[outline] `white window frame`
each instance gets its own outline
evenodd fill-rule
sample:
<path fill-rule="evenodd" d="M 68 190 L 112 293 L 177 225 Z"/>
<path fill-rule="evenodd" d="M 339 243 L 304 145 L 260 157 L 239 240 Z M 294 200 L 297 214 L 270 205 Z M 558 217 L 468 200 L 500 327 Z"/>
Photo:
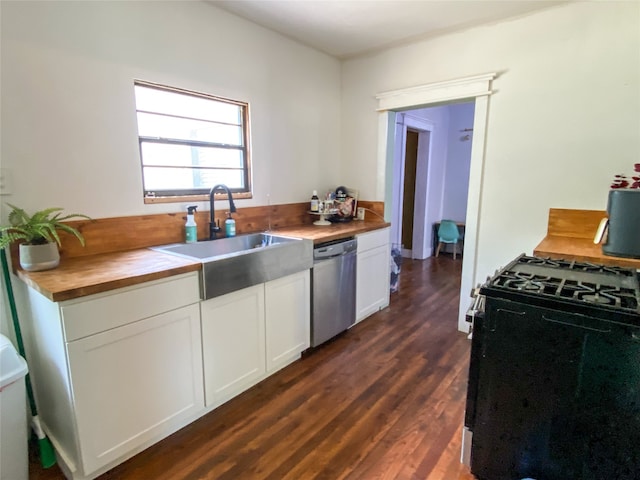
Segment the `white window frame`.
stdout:
<path fill-rule="evenodd" d="M 236 100 L 159 84 L 141 80 L 134 80 L 134 87 L 139 86 L 157 89 L 161 91 L 170 92 L 226 103 L 240 107 L 241 115 L 242 139 L 242 145 L 228 145 L 212 142 L 191 141 L 182 139 L 153 137 L 138 135 L 143 194 L 145 203 L 161 203 L 191 201 L 195 201 L 208 199 L 209 191 L 203 188 L 187 190 L 181 188 L 157 190 L 146 189 L 145 185 L 144 172 L 143 143 L 156 143 L 168 145 L 189 145 L 195 147 L 234 148 L 241 152 L 243 161 L 241 167 L 244 184 L 244 188 L 230 188 L 235 198 L 252 198 L 251 164 L 249 117 L 249 106 L 248 102 Z M 143 111 L 136 108 L 136 113 L 155 113 L 152 111 Z M 216 197 L 226 197 L 225 193 L 216 193 Z M 213 171 L 217 167 L 208 167 Z"/>

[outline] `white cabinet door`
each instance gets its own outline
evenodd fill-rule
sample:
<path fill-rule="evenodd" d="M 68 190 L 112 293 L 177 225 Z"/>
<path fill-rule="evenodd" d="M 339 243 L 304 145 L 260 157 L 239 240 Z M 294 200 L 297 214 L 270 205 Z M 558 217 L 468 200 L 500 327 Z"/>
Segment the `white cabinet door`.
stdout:
<path fill-rule="evenodd" d="M 206 407 L 214 407 L 219 405 L 252 386 L 263 378 L 265 373 L 264 283 L 201 302 L 205 395 Z"/>
<path fill-rule="evenodd" d="M 368 316 L 389 305 L 389 244 L 361 252 L 358 252 L 357 259 L 356 311 L 356 322 L 360 321 Z"/>
<path fill-rule="evenodd" d="M 300 357 L 302 351 L 308 348 L 310 344 L 310 274 L 309 269 L 301 272 L 265 283 L 266 340 L 267 372 L 272 373 L 282 368 Z"/>
<path fill-rule="evenodd" d="M 198 305 L 194 304 L 68 343 L 67 347 L 78 434 L 78 442 L 84 471 L 86 475 L 144 444 L 149 444 L 164 437 L 185 425 L 204 409 L 200 326 Z"/>

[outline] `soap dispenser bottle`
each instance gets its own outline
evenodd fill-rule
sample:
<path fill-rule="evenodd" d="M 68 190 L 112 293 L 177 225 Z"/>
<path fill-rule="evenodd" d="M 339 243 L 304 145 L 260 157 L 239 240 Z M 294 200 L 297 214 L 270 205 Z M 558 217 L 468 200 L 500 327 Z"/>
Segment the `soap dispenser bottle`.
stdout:
<path fill-rule="evenodd" d="M 185 226 L 185 239 L 186 243 L 193 243 L 197 242 L 197 225 L 195 221 L 194 215 L 198 206 L 188 206 L 187 209 L 187 220 Z"/>
<path fill-rule="evenodd" d="M 225 233 L 226 237 L 234 237 L 236 234 L 236 224 L 235 220 L 231 217 L 231 212 L 227 212 L 227 218 L 225 221 Z"/>

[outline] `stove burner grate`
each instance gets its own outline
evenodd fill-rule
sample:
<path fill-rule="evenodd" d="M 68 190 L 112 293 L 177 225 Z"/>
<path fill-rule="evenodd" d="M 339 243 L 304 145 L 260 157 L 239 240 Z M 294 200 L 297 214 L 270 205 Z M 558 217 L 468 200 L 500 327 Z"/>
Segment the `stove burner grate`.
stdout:
<path fill-rule="evenodd" d="M 606 305 L 615 304 L 617 299 L 616 298 L 606 294 L 595 293 L 593 294 L 589 294 L 580 296 L 579 298 L 584 301 L 589 303 L 593 303 Z"/>
<path fill-rule="evenodd" d="M 604 273 L 614 275 L 629 277 L 634 275 L 633 270 L 629 268 L 605 265 L 595 264 L 587 262 L 579 262 L 571 260 L 557 259 L 527 256 L 522 255 L 516 263 L 535 265 L 553 268 L 583 272 L 596 273 Z"/>
<path fill-rule="evenodd" d="M 561 299 L 586 304 L 602 305 L 632 311 L 637 311 L 640 304 L 640 293 L 636 289 L 628 288 L 618 285 L 612 285 L 605 282 L 613 277 L 604 273 L 598 276 L 591 275 L 588 277 L 600 279 L 602 283 L 561 278 L 529 272 L 505 270 L 494 278 L 491 285 L 507 290 L 521 292 L 530 295 Z"/>

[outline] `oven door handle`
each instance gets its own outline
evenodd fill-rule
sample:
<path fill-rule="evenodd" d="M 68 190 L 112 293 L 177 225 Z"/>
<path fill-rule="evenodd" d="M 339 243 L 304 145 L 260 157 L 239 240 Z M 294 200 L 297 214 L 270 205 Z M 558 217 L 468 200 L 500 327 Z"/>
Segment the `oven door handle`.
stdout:
<path fill-rule="evenodd" d="M 500 308 L 499 309 L 498 307 L 497 312 L 504 312 L 510 314 L 514 314 L 520 316 L 525 316 L 526 314 L 526 312 L 522 311 L 516 311 Z"/>
<path fill-rule="evenodd" d="M 591 326 L 586 325 L 583 323 L 579 323 L 579 320 L 587 318 L 580 316 L 576 316 L 575 321 L 574 319 L 568 320 L 561 320 L 550 318 L 543 314 L 542 319 L 548 322 L 554 323 L 581 329 L 593 332 L 604 333 L 610 333 L 611 329 L 603 326 L 602 328 Z"/>

